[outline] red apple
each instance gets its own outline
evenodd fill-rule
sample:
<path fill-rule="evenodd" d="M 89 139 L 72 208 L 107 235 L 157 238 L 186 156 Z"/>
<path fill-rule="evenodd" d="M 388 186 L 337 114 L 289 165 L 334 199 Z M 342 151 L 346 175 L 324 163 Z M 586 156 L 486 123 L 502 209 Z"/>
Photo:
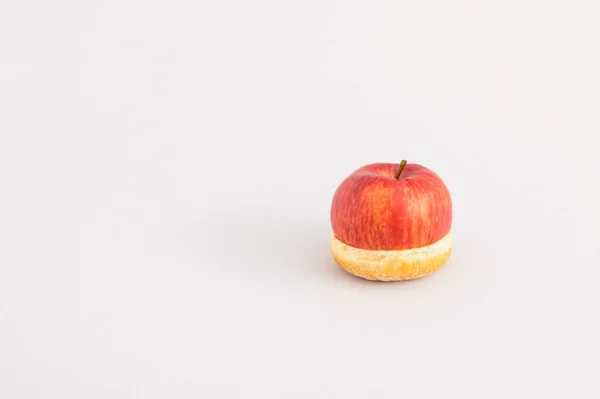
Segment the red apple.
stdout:
<path fill-rule="evenodd" d="M 351 273 L 362 277 L 377 280 L 399 280 L 419 277 L 430 273 L 443 265 L 450 255 L 452 248 L 452 204 L 449 191 L 440 177 L 429 169 L 417 164 L 408 164 L 404 160 L 401 164 L 377 163 L 361 167 L 348 176 L 340 185 L 334 194 L 331 207 L 332 241 L 333 254 L 338 264 Z"/>

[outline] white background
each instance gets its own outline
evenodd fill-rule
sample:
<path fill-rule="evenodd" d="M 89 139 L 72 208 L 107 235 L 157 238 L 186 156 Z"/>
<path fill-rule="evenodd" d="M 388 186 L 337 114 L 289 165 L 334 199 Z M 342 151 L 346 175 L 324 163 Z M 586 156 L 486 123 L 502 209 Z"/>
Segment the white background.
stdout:
<path fill-rule="evenodd" d="M 596 1 L 275 1 L 60 1 L 1 0 L 0 12 L 0 398 L 415 398 L 600 397 L 600 348 L 600 187 L 600 4 Z M 336 266 L 329 252 L 329 206 L 335 187 L 353 170 L 370 162 L 397 162 L 404 158 L 431 168 L 446 181 L 454 200 L 455 250 L 448 264 L 434 275 L 409 283 L 373 283 L 350 276 Z"/>

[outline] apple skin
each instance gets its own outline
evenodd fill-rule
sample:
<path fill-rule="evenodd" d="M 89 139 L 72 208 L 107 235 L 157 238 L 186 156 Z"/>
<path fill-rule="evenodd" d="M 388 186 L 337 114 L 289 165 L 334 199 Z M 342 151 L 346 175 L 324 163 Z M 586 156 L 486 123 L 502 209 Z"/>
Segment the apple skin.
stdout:
<path fill-rule="evenodd" d="M 344 180 L 334 193 L 330 214 L 333 233 L 338 240 L 352 247 L 369 250 L 403 250 L 428 246 L 438 241 L 448 234 L 452 226 L 452 203 L 449 191 L 440 177 L 429 169 L 417 164 L 406 164 L 397 180 L 395 175 L 399 167 L 397 163 L 375 163 L 358 168 Z"/>

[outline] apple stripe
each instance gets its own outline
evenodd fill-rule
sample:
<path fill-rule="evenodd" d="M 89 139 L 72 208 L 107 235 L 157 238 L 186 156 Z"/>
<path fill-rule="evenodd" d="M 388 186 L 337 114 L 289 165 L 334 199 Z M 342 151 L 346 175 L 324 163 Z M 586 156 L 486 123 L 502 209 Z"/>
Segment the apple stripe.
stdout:
<path fill-rule="evenodd" d="M 381 163 L 363 166 L 351 174 L 342 182 L 334 194 L 331 207 L 331 221 L 333 232 L 337 239 L 355 248 L 374 250 L 399 250 L 423 247 L 437 242 L 450 231 L 452 223 L 452 203 L 449 191 L 440 177 L 430 170 L 418 164 L 407 164 L 398 180 L 393 176 L 399 165 Z"/>

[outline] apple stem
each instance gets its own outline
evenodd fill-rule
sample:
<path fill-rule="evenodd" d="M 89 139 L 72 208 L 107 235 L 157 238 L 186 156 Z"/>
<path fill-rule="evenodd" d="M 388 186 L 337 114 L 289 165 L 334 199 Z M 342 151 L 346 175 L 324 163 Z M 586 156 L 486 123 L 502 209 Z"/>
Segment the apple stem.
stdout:
<path fill-rule="evenodd" d="M 396 173 L 395 178 L 398 179 L 399 179 L 400 175 L 401 175 L 402 171 L 406 165 L 407 163 L 407 161 L 406 160 L 402 160 Z"/>

